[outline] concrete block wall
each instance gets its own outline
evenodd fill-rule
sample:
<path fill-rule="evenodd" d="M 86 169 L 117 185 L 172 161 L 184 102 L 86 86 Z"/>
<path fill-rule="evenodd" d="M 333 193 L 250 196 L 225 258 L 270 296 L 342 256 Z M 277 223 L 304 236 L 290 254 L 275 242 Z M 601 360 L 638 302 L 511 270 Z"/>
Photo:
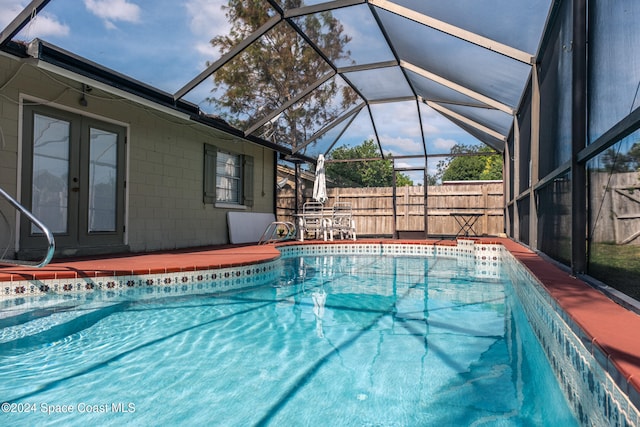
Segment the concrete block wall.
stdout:
<path fill-rule="evenodd" d="M 82 83 L 34 66 L 32 62 L 22 62 L 4 55 L 0 59 L 0 186 L 19 200 L 19 151 L 21 103 L 34 101 L 120 125 L 127 129 L 126 242 L 134 252 L 228 243 L 226 213 L 230 210 L 203 203 L 204 144 L 212 144 L 227 151 L 254 156 L 254 204 L 246 211 L 274 213 L 275 169 L 276 154 L 272 150 L 245 142 L 219 131 L 127 99 L 97 84 L 86 96 L 88 104 L 85 108 L 79 102 L 82 95 Z M 0 218 L 0 252 L 9 247 L 11 256 L 15 247 L 15 210 L 0 200 L 0 209 L 9 222 Z"/>

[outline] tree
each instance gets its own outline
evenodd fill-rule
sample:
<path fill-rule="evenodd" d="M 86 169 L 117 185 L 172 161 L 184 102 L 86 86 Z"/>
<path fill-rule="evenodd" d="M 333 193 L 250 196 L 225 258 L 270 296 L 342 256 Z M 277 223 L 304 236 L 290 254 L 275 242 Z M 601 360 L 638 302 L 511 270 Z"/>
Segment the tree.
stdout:
<path fill-rule="evenodd" d="M 604 152 L 602 155 L 603 170 L 614 173 L 622 173 L 636 171 L 640 171 L 640 142 L 635 142 L 631 147 L 627 153 L 622 153 L 619 149 L 611 148 Z"/>
<path fill-rule="evenodd" d="M 215 85 L 224 92 L 208 99 L 221 110 L 222 118 L 240 129 L 246 129 L 296 96 L 331 71 L 328 65 L 284 20 L 251 44 L 239 55 L 219 69 L 213 76 Z M 317 124 L 327 123 L 336 118 L 345 107 L 352 104 L 356 95 L 345 87 L 341 89 L 335 79 L 331 79 L 268 123 L 268 137 L 263 127 L 262 136 L 293 147 L 306 139 Z M 210 42 L 222 53 L 230 50 L 265 23 L 274 13 L 270 11 L 268 2 L 252 0 L 230 0 L 224 9 L 231 28 L 229 34 L 215 37 Z M 339 21 L 328 11 L 296 18 L 296 23 L 318 46 L 326 56 L 333 60 L 348 59 L 351 53 L 343 49 L 350 40 Z M 283 8 L 287 10 L 303 6 L 303 0 L 284 0 Z M 337 97 L 340 90 L 342 105 L 331 106 L 330 100 Z"/>
<path fill-rule="evenodd" d="M 355 160 L 351 162 L 345 162 L 327 163 L 325 169 L 327 177 L 339 186 L 372 187 L 387 187 L 393 185 L 393 166 L 391 161 L 383 160 L 354 161 L 357 159 L 371 159 L 380 158 L 378 148 L 374 141 L 370 139 L 365 141 L 360 145 L 349 148 L 345 146 L 339 147 L 334 150 L 330 153 L 330 159 L 337 160 Z M 396 175 L 396 184 L 398 187 L 403 186 L 413 185 L 412 180 L 407 176 L 398 172 Z"/>
<path fill-rule="evenodd" d="M 602 159 L 604 168 L 607 172 L 618 173 L 623 173 L 631 171 L 630 162 L 630 157 L 626 154 L 618 152 L 614 148 L 610 148 L 602 154 Z"/>
<path fill-rule="evenodd" d="M 468 154 L 461 156 L 453 156 L 446 161 L 440 161 L 438 165 L 438 175 L 442 181 L 488 180 L 501 180 L 503 162 L 500 154 L 487 154 L 483 155 L 482 153 L 494 153 L 493 149 L 487 146 L 473 146 L 461 144 L 455 144 L 451 150 L 451 154 Z M 478 154 L 476 155 L 467 155 L 469 154 Z"/>
<path fill-rule="evenodd" d="M 629 151 L 628 155 L 631 159 L 631 160 L 634 164 L 636 170 L 640 171 L 640 141 L 638 141 L 633 144 Z"/>

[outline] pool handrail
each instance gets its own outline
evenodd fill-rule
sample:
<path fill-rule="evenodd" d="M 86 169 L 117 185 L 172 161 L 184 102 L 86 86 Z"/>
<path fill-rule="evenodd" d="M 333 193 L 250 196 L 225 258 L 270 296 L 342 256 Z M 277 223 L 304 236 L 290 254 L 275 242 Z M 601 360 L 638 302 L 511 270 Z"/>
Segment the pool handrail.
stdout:
<path fill-rule="evenodd" d="M 265 231 L 259 240 L 258 244 L 262 244 L 293 239 L 295 238 L 296 234 L 296 229 L 293 223 L 289 222 L 279 221 L 274 221 L 268 225 Z M 278 233 L 278 230 L 283 230 L 282 234 Z"/>
<path fill-rule="evenodd" d="M 55 240 L 51 231 L 27 209 L 0 187 L 0 194 L 13 206 L 20 212 L 23 214 L 44 233 L 48 243 L 48 247 L 44 258 L 39 262 L 8 259 L 0 258 L 0 264 L 7 264 L 40 268 L 45 266 L 52 260 L 55 250 Z"/>

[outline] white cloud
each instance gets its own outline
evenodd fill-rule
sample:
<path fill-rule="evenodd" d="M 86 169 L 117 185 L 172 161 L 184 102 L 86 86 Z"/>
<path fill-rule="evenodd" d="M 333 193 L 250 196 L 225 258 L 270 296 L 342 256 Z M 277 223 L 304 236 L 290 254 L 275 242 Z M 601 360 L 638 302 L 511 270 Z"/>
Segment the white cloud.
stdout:
<path fill-rule="evenodd" d="M 222 9 L 222 5 L 227 5 L 227 0 L 188 0 L 185 5 L 190 25 L 191 32 L 196 35 L 206 37 L 208 41 L 215 36 L 221 34 L 228 34 L 230 29 L 230 24 L 227 20 L 225 13 Z"/>
<path fill-rule="evenodd" d="M 416 169 L 425 167 L 425 158 L 423 157 L 424 158 L 406 159 L 396 159 L 395 163 L 396 167 L 401 168 L 416 168 Z"/>
<path fill-rule="evenodd" d="M 219 35 L 229 34 L 231 26 L 226 17 L 222 6 L 227 4 L 227 0 L 188 0 L 185 5 L 187 21 L 189 29 L 195 40 L 190 46 L 200 58 L 199 62 L 204 66 L 205 61 L 213 62 L 222 56 L 217 48 L 212 46 L 210 40 Z"/>
<path fill-rule="evenodd" d="M 406 162 L 398 161 L 394 163 L 397 168 L 410 168 L 414 166 L 414 165 L 411 164 Z"/>
<path fill-rule="evenodd" d="M 344 27 L 344 33 L 352 38 L 347 47 L 356 63 L 375 62 L 393 59 L 393 55 L 379 30 L 373 17 L 367 8 L 348 8 L 348 13 L 333 12 L 338 14 Z"/>
<path fill-rule="evenodd" d="M 443 115 L 427 105 L 421 104 L 421 110 L 424 132 L 426 137 L 438 137 L 441 135 L 468 135 L 467 133 Z"/>
<path fill-rule="evenodd" d="M 379 135 L 394 135 L 399 136 L 407 141 L 411 139 L 417 140 L 421 140 L 420 126 L 418 120 L 418 115 L 415 102 L 411 101 L 409 102 L 399 102 L 379 104 L 375 104 L 371 106 L 373 115 Z"/>
<path fill-rule="evenodd" d="M 28 38 L 55 36 L 67 36 L 70 32 L 70 28 L 65 24 L 58 21 L 56 17 L 46 13 L 40 13 L 32 23 L 28 24 L 25 28 L 25 33 Z"/>
<path fill-rule="evenodd" d="M 435 148 L 439 151 L 438 152 L 442 151 L 447 152 L 456 144 L 458 143 L 457 141 L 452 139 L 436 138 L 430 145 L 429 143 L 430 146 Z"/>
<path fill-rule="evenodd" d="M 0 27 L 5 28 L 24 8 L 27 2 L 22 2 L 14 0 L 0 0 Z"/>
<path fill-rule="evenodd" d="M 459 128 L 456 126 L 449 120 L 434 110 L 430 108 L 423 110 L 423 126 L 426 135 L 432 135 L 439 134 L 445 132 L 450 133 L 448 132 L 457 131 Z M 424 114 L 425 110 L 428 114 Z"/>
<path fill-rule="evenodd" d="M 21 38 L 27 41 L 37 37 L 56 36 L 65 36 L 69 34 L 69 27 L 61 22 L 54 16 L 45 12 L 40 12 L 21 32 Z M 0 28 L 4 29 L 27 5 L 29 1 L 5 0 L 0 0 Z"/>
<path fill-rule="evenodd" d="M 382 148 L 385 153 L 391 152 L 394 155 L 406 155 L 423 154 L 424 152 L 421 143 L 409 138 L 397 137 L 391 137 L 387 134 L 380 136 Z"/>
<path fill-rule="evenodd" d="M 218 49 L 214 47 L 209 43 L 195 43 L 195 49 L 198 53 L 204 57 L 209 58 L 215 58 L 219 56 L 220 55 Z"/>
<path fill-rule="evenodd" d="M 105 26 L 109 29 L 115 28 L 115 22 L 118 21 L 136 23 L 140 21 L 141 10 L 139 6 L 126 0 L 84 0 L 84 4 L 89 11 L 104 21 Z"/>
<path fill-rule="evenodd" d="M 430 135 L 437 134 L 441 131 L 440 130 L 434 123 L 430 122 L 424 123 L 423 121 L 423 130 L 425 135 Z"/>
<path fill-rule="evenodd" d="M 112 21 L 108 20 L 103 20 L 103 22 L 105 26 L 106 29 L 111 30 L 117 29 L 117 27 Z"/>

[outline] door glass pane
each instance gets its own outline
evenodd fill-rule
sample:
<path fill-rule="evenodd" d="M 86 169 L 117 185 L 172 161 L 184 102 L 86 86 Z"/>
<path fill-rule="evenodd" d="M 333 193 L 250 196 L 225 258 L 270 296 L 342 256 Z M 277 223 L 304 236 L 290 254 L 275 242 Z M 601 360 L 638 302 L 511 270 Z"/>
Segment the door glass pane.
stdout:
<path fill-rule="evenodd" d="M 99 129 L 90 128 L 90 140 L 89 189 L 88 232 L 116 231 L 117 157 L 117 134 Z"/>
<path fill-rule="evenodd" d="M 33 148 L 32 193 L 32 212 L 54 233 L 67 233 L 68 201 L 69 152 L 70 122 L 35 114 L 34 119 Z M 41 233 L 40 229 L 32 225 L 31 233 Z"/>

